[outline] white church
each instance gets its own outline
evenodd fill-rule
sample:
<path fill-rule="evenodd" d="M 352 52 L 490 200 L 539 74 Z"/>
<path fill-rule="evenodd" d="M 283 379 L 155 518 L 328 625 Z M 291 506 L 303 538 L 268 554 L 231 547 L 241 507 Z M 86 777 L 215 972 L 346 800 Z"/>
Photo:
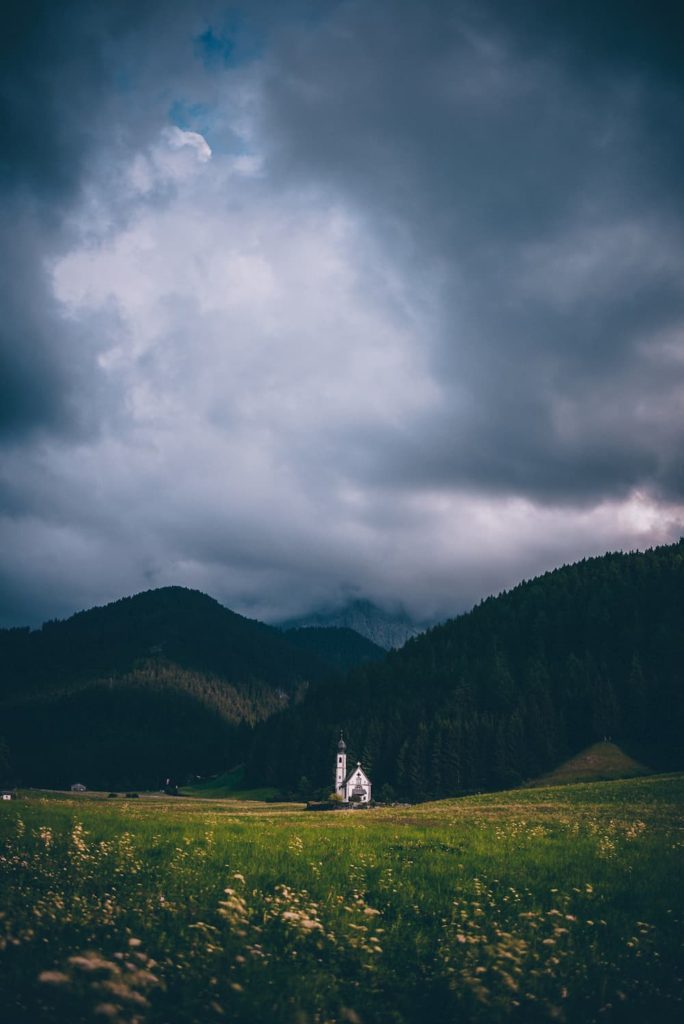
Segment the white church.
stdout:
<path fill-rule="evenodd" d="M 371 789 L 372 785 L 370 780 L 363 770 L 360 761 L 352 770 L 347 771 L 346 745 L 342 735 L 339 741 L 335 770 L 335 791 L 344 803 L 369 803 L 371 799 Z"/>

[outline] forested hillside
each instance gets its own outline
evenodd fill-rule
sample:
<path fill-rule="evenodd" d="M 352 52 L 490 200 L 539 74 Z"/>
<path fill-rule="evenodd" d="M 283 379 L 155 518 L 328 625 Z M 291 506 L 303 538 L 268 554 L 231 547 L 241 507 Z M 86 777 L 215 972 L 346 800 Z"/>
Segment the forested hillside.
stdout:
<path fill-rule="evenodd" d="M 14 779 L 49 786 L 66 785 L 78 778 L 90 786 L 154 785 L 163 776 L 180 777 L 229 767 L 244 756 L 247 728 L 302 697 L 310 683 L 322 682 L 337 671 L 324 661 L 324 651 L 311 652 L 289 642 L 280 631 L 231 612 L 204 594 L 176 586 L 144 593 L 80 613 L 65 621 L 47 622 L 40 630 L 18 629 L 0 631 L 0 731 L 10 750 L 10 770 Z"/>
<path fill-rule="evenodd" d="M 350 628 L 321 626 L 296 628 L 285 631 L 287 641 L 321 660 L 325 664 L 344 674 L 359 664 L 384 660 L 386 653 L 384 649 Z"/>
<path fill-rule="evenodd" d="M 344 727 L 352 758 L 361 758 L 375 784 L 390 783 L 399 793 L 416 799 L 507 785 L 538 775 L 593 741 L 611 737 L 633 755 L 661 769 L 683 767 L 684 541 L 643 553 L 613 554 L 580 562 L 526 582 L 415 639 L 381 663 L 356 669 L 345 687 L 313 690 L 302 704 L 270 719 L 255 730 L 248 770 L 252 783 L 296 785 L 301 775 L 324 785 L 330 778 L 335 738 Z"/>
<path fill-rule="evenodd" d="M 352 758 L 361 758 L 377 787 L 389 783 L 399 794 L 418 799 L 511 784 L 543 773 L 594 741 L 610 736 L 633 756 L 656 768 L 682 767 L 684 631 L 684 543 L 639 554 L 612 554 L 566 567 L 523 584 L 414 639 L 384 658 L 378 648 L 345 629 L 300 630 L 290 635 L 233 613 L 205 595 L 179 587 L 151 591 L 35 629 L 0 631 L 0 733 L 9 747 L 11 777 L 26 783 L 60 786 L 78 779 L 92 786 L 153 785 L 163 776 L 183 777 L 226 769 L 246 758 L 248 784 L 296 789 L 303 775 L 317 788 L 329 782 L 336 738 L 343 727 Z"/>
<path fill-rule="evenodd" d="M 0 631 L 0 655 L 3 665 L 2 686 L 3 696 L 17 691 L 54 689 L 66 685 L 72 687 L 80 681 L 130 672 L 140 659 L 153 659 L 175 664 L 189 670 L 213 674 L 231 682 L 254 680 L 287 690 L 303 679 L 322 674 L 323 666 L 305 653 L 289 644 L 279 630 L 234 613 L 200 592 L 180 587 L 168 587 L 149 591 L 76 614 L 67 620 L 46 622 L 40 630 L 16 629 Z"/>

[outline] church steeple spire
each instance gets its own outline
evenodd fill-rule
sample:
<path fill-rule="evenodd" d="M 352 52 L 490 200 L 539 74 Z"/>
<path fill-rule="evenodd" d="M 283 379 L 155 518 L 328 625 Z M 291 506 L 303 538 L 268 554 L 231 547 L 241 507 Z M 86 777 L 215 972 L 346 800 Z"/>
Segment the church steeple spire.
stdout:
<path fill-rule="evenodd" d="M 343 733 L 340 731 L 340 739 L 338 743 L 338 750 L 336 759 L 335 774 L 335 792 L 344 797 L 343 789 L 344 785 L 344 781 L 347 773 L 346 760 L 346 744 L 343 737 Z"/>

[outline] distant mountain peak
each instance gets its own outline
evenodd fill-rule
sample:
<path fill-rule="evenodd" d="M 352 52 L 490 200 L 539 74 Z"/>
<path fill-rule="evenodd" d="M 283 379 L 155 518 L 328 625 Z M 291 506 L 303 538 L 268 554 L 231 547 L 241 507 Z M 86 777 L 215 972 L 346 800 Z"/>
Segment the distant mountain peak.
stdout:
<path fill-rule="evenodd" d="M 427 627 L 412 620 L 405 610 L 386 611 L 367 599 L 357 599 L 337 608 L 314 611 L 306 615 L 279 623 L 280 627 L 287 630 L 314 627 L 351 629 L 386 650 L 397 649 L 403 646 L 407 640 L 422 633 Z"/>

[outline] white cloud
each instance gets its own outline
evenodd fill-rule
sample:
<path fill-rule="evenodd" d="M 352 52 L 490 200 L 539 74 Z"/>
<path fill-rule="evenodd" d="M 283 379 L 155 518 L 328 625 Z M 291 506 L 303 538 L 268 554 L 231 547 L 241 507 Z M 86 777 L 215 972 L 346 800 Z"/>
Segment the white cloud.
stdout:
<path fill-rule="evenodd" d="M 183 130 L 176 126 L 166 128 L 163 134 L 168 144 L 171 149 L 179 149 L 185 147 L 190 147 L 195 153 L 197 159 L 200 163 L 204 163 L 210 160 L 212 155 L 212 150 L 203 135 L 194 131 Z"/>
<path fill-rule="evenodd" d="M 129 192 L 131 198 L 148 197 L 156 188 L 177 185 L 197 175 L 212 159 L 212 151 L 206 140 L 200 133 L 183 130 L 174 126 L 163 128 L 156 139 L 150 143 L 146 150 L 136 153 L 129 159 L 121 186 L 123 193 Z"/>
<path fill-rule="evenodd" d="M 99 243 L 89 242 L 68 253 L 53 266 L 54 293 L 74 317 L 85 317 L 110 306 L 116 309 L 122 326 L 115 343 L 101 358 L 101 365 L 123 373 L 133 419 L 172 417 L 177 424 L 184 416 L 270 434 L 283 459 L 297 461 L 295 444 L 317 435 L 338 448 L 347 444 L 346 430 L 404 425 L 438 399 L 439 390 L 423 358 L 417 316 L 412 321 L 393 302 L 394 283 L 373 262 L 373 243 L 349 211 L 308 194 L 274 198 L 259 182 L 234 179 L 230 158 L 215 160 L 213 169 L 198 182 L 184 179 L 164 202 L 146 201 L 118 233 L 107 233 Z"/>

